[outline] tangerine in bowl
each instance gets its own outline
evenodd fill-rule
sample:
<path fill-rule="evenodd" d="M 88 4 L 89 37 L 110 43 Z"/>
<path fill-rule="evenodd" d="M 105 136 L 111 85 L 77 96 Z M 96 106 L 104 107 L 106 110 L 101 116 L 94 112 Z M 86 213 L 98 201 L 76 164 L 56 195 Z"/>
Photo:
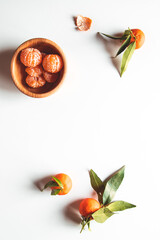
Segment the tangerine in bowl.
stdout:
<path fill-rule="evenodd" d="M 31 97 L 40 98 L 46 97 L 54 93 L 62 84 L 65 77 L 67 68 L 66 63 L 66 59 L 64 54 L 61 48 L 54 42 L 48 39 L 42 38 L 35 38 L 26 41 L 19 46 L 16 50 L 12 58 L 11 63 L 11 75 L 14 83 L 19 90 L 23 93 Z"/>

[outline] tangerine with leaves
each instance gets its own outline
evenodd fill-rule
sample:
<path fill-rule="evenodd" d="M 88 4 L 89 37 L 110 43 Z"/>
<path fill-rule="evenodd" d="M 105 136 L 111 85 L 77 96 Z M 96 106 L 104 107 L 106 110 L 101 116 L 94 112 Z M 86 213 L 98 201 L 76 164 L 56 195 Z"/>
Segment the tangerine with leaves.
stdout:
<path fill-rule="evenodd" d="M 51 181 L 48 182 L 44 187 L 42 191 L 47 188 L 50 187 L 52 191 L 51 190 L 51 195 L 65 195 L 69 193 L 72 187 L 72 181 L 70 177 L 67 174 L 61 173 L 58 174 L 52 177 Z"/>
<path fill-rule="evenodd" d="M 79 209 L 80 214 L 81 212 L 82 219 L 81 223 L 82 227 L 80 232 L 81 232 L 85 229 L 86 225 L 90 231 L 90 222 L 93 220 L 99 223 L 103 223 L 109 218 L 115 214 L 116 212 L 131 208 L 136 207 L 136 206 L 130 203 L 122 201 L 112 201 L 116 192 L 120 185 L 124 177 L 124 174 L 125 166 L 124 166 L 118 170 L 109 177 L 107 178 L 107 182 L 106 180 L 102 181 L 95 172 L 91 169 L 89 173 L 90 177 L 91 186 L 97 194 L 98 196 L 99 202 L 96 200 L 92 198 L 87 198 L 83 200 L 80 204 Z"/>
<path fill-rule="evenodd" d="M 128 30 L 125 30 L 122 36 L 118 37 L 109 35 L 107 34 L 101 33 L 103 36 L 108 37 L 115 40 L 119 40 L 123 43 L 122 44 L 117 53 L 115 57 L 116 57 L 123 52 L 124 52 L 121 63 L 120 75 L 121 77 L 126 70 L 129 62 L 133 54 L 135 49 L 139 49 L 144 43 L 145 39 L 145 36 L 143 32 L 139 29 L 132 29 L 128 28 Z"/>
<path fill-rule="evenodd" d="M 79 209 L 80 214 L 84 217 L 88 217 L 93 213 L 99 209 L 100 209 L 101 206 L 99 202 L 96 200 L 92 198 L 87 198 L 83 200 L 82 200 L 80 204 Z"/>

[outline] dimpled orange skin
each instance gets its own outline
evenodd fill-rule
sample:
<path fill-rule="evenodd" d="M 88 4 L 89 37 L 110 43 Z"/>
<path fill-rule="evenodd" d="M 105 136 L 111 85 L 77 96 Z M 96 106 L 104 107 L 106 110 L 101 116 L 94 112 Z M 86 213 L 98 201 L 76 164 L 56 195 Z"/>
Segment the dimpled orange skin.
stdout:
<path fill-rule="evenodd" d="M 82 31 L 86 31 L 90 29 L 92 22 L 92 20 L 90 18 L 81 16 L 82 15 L 78 15 L 76 18 L 76 25 L 78 29 L 78 30 Z"/>
<path fill-rule="evenodd" d="M 144 44 L 145 38 L 145 34 L 139 29 L 131 29 L 131 30 L 133 34 L 136 38 L 136 49 L 138 49 Z M 135 39 L 132 35 L 131 40 L 131 42 L 135 41 Z"/>
<path fill-rule="evenodd" d="M 57 194 L 60 195 L 66 195 L 71 190 L 72 186 L 72 181 L 70 177 L 66 174 L 62 173 L 55 175 L 56 178 L 60 180 L 63 186 L 63 189 Z M 53 187 L 50 189 L 59 189 L 59 187 Z M 54 179 L 53 180 L 54 182 Z"/>
<path fill-rule="evenodd" d="M 43 71 L 42 66 L 37 66 L 35 67 L 27 67 L 25 70 L 30 76 L 37 77 L 41 75 L 42 75 Z"/>
<path fill-rule="evenodd" d="M 46 71 L 43 70 L 43 74 L 44 78 L 47 82 L 52 83 L 56 81 L 58 79 L 59 73 L 50 73 Z"/>
<path fill-rule="evenodd" d="M 63 65 L 63 61 L 61 57 L 59 55 L 55 54 L 48 54 L 50 55 L 46 55 L 43 60 L 42 64 L 45 71 L 52 73 L 56 73 L 60 71 L 62 69 Z"/>
<path fill-rule="evenodd" d="M 26 78 L 26 82 L 28 85 L 29 86 L 33 88 L 37 88 L 41 87 L 46 83 L 45 79 L 41 76 L 37 77 L 35 77 L 28 75 Z"/>
<path fill-rule="evenodd" d="M 20 56 L 20 60 L 25 66 L 30 67 L 34 67 L 39 65 L 42 61 L 42 56 L 41 52 L 37 49 L 33 48 L 27 48 L 23 50 L 22 49 Z"/>
<path fill-rule="evenodd" d="M 99 202 L 96 200 L 92 198 L 87 198 L 83 200 L 82 200 L 80 204 L 79 209 L 80 214 L 84 217 L 87 217 L 99 209 L 100 209 L 101 206 Z"/>

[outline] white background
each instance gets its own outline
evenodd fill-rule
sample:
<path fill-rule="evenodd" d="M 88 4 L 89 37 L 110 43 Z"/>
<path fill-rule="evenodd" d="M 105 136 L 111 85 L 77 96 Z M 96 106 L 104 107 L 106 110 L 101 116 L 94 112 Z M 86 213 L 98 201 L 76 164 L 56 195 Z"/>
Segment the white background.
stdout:
<path fill-rule="evenodd" d="M 159 0 L 137 0 L 133 1 L 81 0 L 77 1 L 71 0 L 57 0 L 34 1 L 8 0 L 0 2 L 0 187 L 1 191 L 0 206 L 0 239 L 5 240 L 13 239 L 17 240 L 72 239 L 97 239 L 101 236 L 106 239 L 134 240 L 139 239 L 159 239 L 159 213 L 160 191 L 159 180 L 160 158 L 160 74 L 159 49 L 160 35 L 159 24 L 160 20 L 159 9 Z M 34 99 L 24 95 L 15 87 L 11 79 L 9 70 L 11 58 L 14 50 L 24 41 L 36 37 L 43 37 L 53 40 L 62 48 L 66 55 L 68 64 L 67 76 L 62 86 L 56 93 L 49 97 L 41 99 Z M 126 165 L 125 178 L 116 195 L 115 200 L 123 200 L 136 204 L 138 208 L 127 210 L 110 218 L 103 224 L 91 223 L 92 232 L 86 231 L 80 234 L 79 214 L 74 207 L 78 205 L 79 200 L 88 197 L 93 197 L 93 192 L 90 185 L 88 170 L 92 169 L 103 179 L 123 165 Z M 145 45 L 140 49 L 135 51 L 127 70 L 121 79 L 111 60 L 118 48 L 113 41 L 103 40 L 96 35 L 99 31 L 110 34 L 122 32 L 129 27 L 142 29 L 146 36 Z M 73 183 L 72 191 L 68 195 L 55 197 L 51 196 L 49 191 L 40 192 L 36 186 L 40 179 L 63 171 L 71 176 Z M 75 30 L 73 17 L 79 14 L 89 17 L 93 20 L 91 31 L 81 32 Z"/>

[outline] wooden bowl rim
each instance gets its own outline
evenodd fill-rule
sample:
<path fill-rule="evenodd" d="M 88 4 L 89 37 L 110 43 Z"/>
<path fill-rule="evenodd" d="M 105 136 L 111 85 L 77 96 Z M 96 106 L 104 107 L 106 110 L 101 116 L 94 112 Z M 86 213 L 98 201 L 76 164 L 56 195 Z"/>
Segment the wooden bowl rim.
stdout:
<path fill-rule="evenodd" d="M 67 68 L 67 64 L 65 55 L 63 51 L 57 43 L 56 43 L 51 40 L 44 38 L 33 38 L 28 40 L 27 40 L 20 45 L 18 47 L 15 51 L 11 60 L 10 70 L 12 78 L 13 81 L 17 88 L 23 93 L 28 96 L 36 98 L 43 98 L 51 95 L 59 89 L 59 88 L 62 84 L 66 75 Z M 14 65 L 15 60 L 18 55 L 20 51 L 22 51 L 25 47 L 23 49 L 23 47 L 26 43 L 33 42 L 35 41 L 36 42 L 44 42 L 49 44 L 56 48 L 60 53 L 62 57 L 64 63 L 63 70 L 63 74 L 61 80 L 57 86 L 53 89 L 47 92 L 43 93 L 35 93 L 31 92 L 27 89 L 18 81 L 13 73 Z"/>

